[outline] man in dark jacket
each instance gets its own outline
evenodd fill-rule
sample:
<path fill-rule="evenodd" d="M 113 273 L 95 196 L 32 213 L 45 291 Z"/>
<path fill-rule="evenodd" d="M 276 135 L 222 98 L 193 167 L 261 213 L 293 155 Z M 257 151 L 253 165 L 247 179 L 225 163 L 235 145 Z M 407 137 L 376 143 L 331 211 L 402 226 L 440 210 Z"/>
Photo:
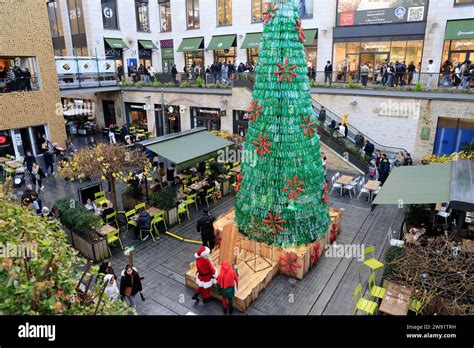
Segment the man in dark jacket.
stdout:
<path fill-rule="evenodd" d="M 365 143 L 364 151 L 366 155 L 367 156 L 371 158 L 372 158 L 373 153 L 375 149 L 374 144 L 370 143 L 370 141 L 368 140 L 366 140 Z"/>
<path fill-rule="evenodd" d="M 405 159 L 404 160 L 404 164 L 402 165 L 406 166 L 410 166 L 414 164 L 413 163 L 410 153 L 406 153 Z"/>
<path fill-rule="evenodd" d="M 383 185 L 388 177 L 390 172 L 390 163 L 387 158 L 386 154 L 383 154 L 383 157 L 379 167 L 379 180 L 381 183 Z"/>
<path fill-rule="evenodd" d="M 215 221 L 215 217 L 212 216 L 207 208 L 204 208 L 203 212 L 203 216 L 198 220 L 197 227 L 197 232 L 201 234 L 203 245 L 207 247 L 212 251 L 215 245 L 215 236 L 213 222 Z"/>
<path fill-rule="evenodd" d="M 137 221 L 136 219 L 137 225 L 134 229 L 136 239 L 139 239 L 140 234 L 140 230 L 142 230 L 147 231 L 151 229 L 152 216 L 144 209 L 142 208 L 138 213 L 139 215 Z M 144 241 L 149 237 L 147 234 L 143 240 Z"/>
<path fill-rule="evenodd" d="M 36 163 L 37 163 L 37 161 L 35 157 L 31 152 L 32 151 L 27 151 L 26 155 L 24 159 L 23 164 L 26 165 L 28 171 L 31 173 L 33 168 L 33 164 Z"/>
<path fill-rule="evenodd" d="M 319 114 L 320 127 L 321 129 L 325 127 L 324 126 L 326 119 L 326 110 L 323 105 L 321 108 Z"/>
<path fill-rule="evenodd" d="M 47 176 L 49 172 L 49 169 L 51 169 L 51 175 L 55 175 L 54 166 L 55 161 L 54 160 L 54 156 L 52 152 L 48 151 L 47 150 L 44 154 L 45 168 L 45 175 Z"/>
<path fill-rule="evenodd" d="M 356 146 L 360 149 L 364 147 L 365 138 L 364 137 L 361 133 L 359 131 L 355 137 L 355 142 Z"/>
<path fill-rule="evenodd" d="M 327 83 L 331 84 L 332 82 L 332 77 L 333 67 L 330 61 L 327 61 L 327 63 L 324 70 L 325 72 L 325 83 Z"/>
<path fill-rule="evenodd" d="M 175 84 L 178 84 L 177 78 L 176 77 L 178 73 L 177 69 L 175 64 L 173 64 L 171 71 L 172 77 Z"/>

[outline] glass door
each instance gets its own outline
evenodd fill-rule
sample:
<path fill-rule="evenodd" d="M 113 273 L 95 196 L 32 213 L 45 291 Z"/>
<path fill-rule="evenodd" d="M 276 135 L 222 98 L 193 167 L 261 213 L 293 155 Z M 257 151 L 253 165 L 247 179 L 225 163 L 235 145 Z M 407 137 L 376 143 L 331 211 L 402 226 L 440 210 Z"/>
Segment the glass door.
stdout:
<path fill-rule="evenodd" d="M 365 63 L 369 68 L 368 81 L 372 81 L 374 74 L 375 57 L 375 53 L 361 53 L 360 56 L 360 61 L 359 72 L 361 68 Z"/>
<path fill-rule="evenodd" d="M 455 66 L 459 64 L 464 64 L 462 63 L 469 59 L 469 51 L 452 51 L 451 50 L 449 59 L 452 65 Z"/>
<path fill-rule="evenodd" d="M 381 53 L 377 53 L 375 54 L 374 67 L 373 79 L 373 83 L 381 83 L 382 79 L 382 74 L 381 74 L 384 63 L 389 60 L 390 53 L 388 52 L 385 52 Z"/>

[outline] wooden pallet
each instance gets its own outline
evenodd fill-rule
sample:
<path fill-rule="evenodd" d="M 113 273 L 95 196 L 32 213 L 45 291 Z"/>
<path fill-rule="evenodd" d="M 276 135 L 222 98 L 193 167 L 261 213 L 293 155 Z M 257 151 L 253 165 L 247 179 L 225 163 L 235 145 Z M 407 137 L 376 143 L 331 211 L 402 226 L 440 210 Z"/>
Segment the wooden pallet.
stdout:
<path fill-rule="evenodd" d="M 237 266 L 239 277 L 239 286 L 237 294 L 234 297 L 234 307 L 240 311 L 244 312 L 250 305 L 268 285 L 278 272 L 278 261 L 272 261 L 270 265 L 260 255 L 253 261 L 253 254 L 242 250 L 238 256 L 237 261 Z M 194 261 L 185 276 L 185 280 L 186 286 L 196 289 L 197 287 L 195 279 L 196 275 L 196 267 Z M 217 263 L 219 259 L 219 250 L 216 250 L 211 253 L 212 261 L 218 271 L 220 267 Z M 211 288 L 211 296 L 221 300 L 221 296 L 217 294 L 216 285 Z M 258 271 L 254 271 L 255 265 Z"/>

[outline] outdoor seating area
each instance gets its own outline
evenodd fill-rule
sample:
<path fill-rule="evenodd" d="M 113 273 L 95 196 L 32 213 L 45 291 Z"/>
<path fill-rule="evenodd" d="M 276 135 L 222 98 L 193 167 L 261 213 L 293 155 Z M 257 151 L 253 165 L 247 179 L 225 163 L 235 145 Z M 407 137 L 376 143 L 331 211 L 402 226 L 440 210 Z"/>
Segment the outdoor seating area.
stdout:
<path fill-rule="evenodd" d="M 358 201 L 363 194 L 367 195 L 367 201 L 372 202 L 373 198 L 380 192 L 380 188 L 381 182 L 374 180 L 368 180 L 362 176 L 355 177 L 347 175 L 341 176 L 339 172 L 336 172 L 330 179 L 331 183 L 331 187 L 330 194 L 333 194 L 333 190 L 339 191 L 339 195 L 342 196 L 347 192 L 351 198 L 356 198 L 356 196 Z"/>

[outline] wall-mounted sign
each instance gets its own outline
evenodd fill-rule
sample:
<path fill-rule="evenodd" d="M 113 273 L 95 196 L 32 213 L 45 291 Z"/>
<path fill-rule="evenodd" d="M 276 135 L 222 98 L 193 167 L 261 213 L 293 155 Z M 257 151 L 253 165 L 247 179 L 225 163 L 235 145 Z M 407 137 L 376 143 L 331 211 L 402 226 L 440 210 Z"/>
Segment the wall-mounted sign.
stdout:
<path fill-rule="evenodd" d="M 421 133 L 421 139 L 424 140 L 428 140 L 430 139 L 430 135 L 431 129 L 430 127 L 423 127 Z"/>
<path fill-rule="evenodd" d="M 105 7 L 103 10 L 104 17 L 108 19 L 111 19 L 114 15 L 113 9 L 109 7 Z"/>
<path fill-rule="evenodd" d="M 8 137 L 6 136 L 1 135 L 0 138 L 0 145 L 4 145 L 4 144 L 8 143 Z"/>
<path fill-rule="evenodd" d="M 222 117 L 226 116 L 226 110 L 221 110 L 220 113 L 221 118 Z"/>
<path fill-rule="evenodd" d="M 144 105 L 130 105 L 130 108 L 135 109 L 140 109 L 144 110 L 145 109 Z"/>
<path fill-rule="evenodd" d="M 204 113 L 218 115 L 216 116 L 220 115 L 220 110 L 218 109 L 199 109 L 199 113 Z"/>
<path fill-rule="evenodd" d="M 428 0 L 342 0 L 338 0 L 337 17 L 337 26 L 368 25 L 386 23 L 417 22 L 426 20 L 426 17 Z"/>

